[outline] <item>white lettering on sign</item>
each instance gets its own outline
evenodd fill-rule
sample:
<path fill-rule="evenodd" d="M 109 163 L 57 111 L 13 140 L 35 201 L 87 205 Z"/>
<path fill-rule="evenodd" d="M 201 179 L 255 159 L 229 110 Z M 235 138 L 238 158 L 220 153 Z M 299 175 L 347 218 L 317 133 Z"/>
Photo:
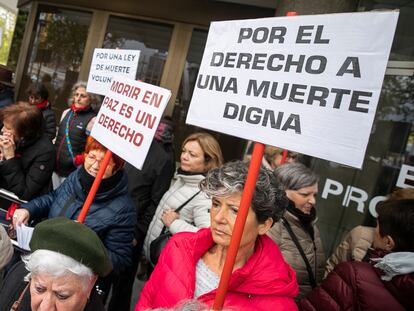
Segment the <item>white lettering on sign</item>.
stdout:
<path fill-rule="evenodd" d="M 365 205 L 369 198 L 368 193 L 364 190 L 354 186 L 347 185 L 344 193 L 344 186 L 341 182 L 327 178 L 322 191 L 321 198 L 326 199 L 331 196 L 339 196 L 343 195 L 342 206 L 347 207 L 351 205 L 356 205 L 357 212 L 364 213 L 365 211 Z M 403 164 L 401 168 L 397 181 L 396 186 L 400 188 L 414 187 L 413 180 L 414 166 L 404 165 Z M 373 217 L 377 217 L 376 207 L 379 202 L 386 200 L 387 196 L 376 196 L 370 199 L 368 207 L 370 213 Z M 408 180 L 411 181 L 411 184 L 404 183 Z"/>
<path fill-rule="evenodd" d="M 369 12 L 328 15 L 315 15 L 218 22 L 211 23 L 207 42 L 187 117 L 187 123 L 251 140 L 284 148 L 328 160 L 360 168 L 363 161 L 380 93 L 398 16 L 398 11 Z M 359 190 L 351 189 L 353 200 L 357 200 Z"/>
<path fill-rule="evenodd" d="M 409 188 L 414 188 L 414 167 L 412 166 L 406 165 L 402 165 L 399 176 L 397 181 L 396 186 L 402 188 L 411 187 Z"/>

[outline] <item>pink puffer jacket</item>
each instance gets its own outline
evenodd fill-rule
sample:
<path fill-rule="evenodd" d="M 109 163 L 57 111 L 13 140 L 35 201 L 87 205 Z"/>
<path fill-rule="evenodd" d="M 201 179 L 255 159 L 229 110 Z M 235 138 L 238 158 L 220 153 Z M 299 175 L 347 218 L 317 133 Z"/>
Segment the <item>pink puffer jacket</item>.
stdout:
<path fill-rule="evenodd" d="M 224 306 L 236 310 L 298 310 L 293 298 L 298 294 L 298 286 L 296 280 L 295 273 L 284 260 L 277 245 L 267 236 L 262 236 L 257 239 L 254 253 L 242 268 L 235 270 L 232 274 Z M 173 236 L 160 256 L 160 260 L 149 280 L 145 285 L 134 311 L 146 310 L 154 308 L 171 308 L 182 300 L 193 299 L 195 288 L 195 268 L 198 261 L 214 244 L 210 229 L 202 229 L 195 233 L 179 233 Z M 197 299 L 211 307 L 214 301 L 216 289 L 199 297 Z"/>

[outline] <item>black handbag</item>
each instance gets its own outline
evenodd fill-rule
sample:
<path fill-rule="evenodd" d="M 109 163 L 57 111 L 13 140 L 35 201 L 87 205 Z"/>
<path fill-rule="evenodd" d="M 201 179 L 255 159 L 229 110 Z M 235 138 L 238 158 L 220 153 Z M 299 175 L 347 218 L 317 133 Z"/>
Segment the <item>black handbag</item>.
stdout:
<path fill-rule="evenodd" d="M 155 267 L 158 261 L 160 255 L 162 251 L 171 237 L 172 237 L 172 234 L 168 231 L 166 226 L 163 226 L 163 227 L 159 236 L 150 243 L 150 256 L 149 260 L 152 267 Z M 181 205 L 177 208 L 175 210 L 176 213 L 180 213 L 178 212 L 186 205 L 196 196 L 201 192 L 199 191 L 196 193 Z"/>

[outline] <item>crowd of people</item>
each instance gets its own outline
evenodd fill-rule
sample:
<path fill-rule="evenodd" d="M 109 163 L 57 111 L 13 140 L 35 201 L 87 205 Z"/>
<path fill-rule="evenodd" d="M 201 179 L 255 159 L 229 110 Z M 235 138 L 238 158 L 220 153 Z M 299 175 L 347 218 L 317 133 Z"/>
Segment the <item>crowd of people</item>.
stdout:
<path fill-rule="evenodd" d="M 0 310 L 62 310 L 71 311 L 98 310 L 129 311 L 132 302 L 136 310 L 210 310 L 215 298 L 227 255 L 248 171 L 248 160 L 224 162 L 220 145 L 213 135 L 205 132 L 194 132 L 184 140 L 175 162 L 173 119 L 165 117 L 160 121 L 142 169 L 138 170 L 115 154 L 111 157 L 83 225 L 76 221 L 108 149 L 89 135 L 95 119 L 99 97 L 86 91 L 86 84 L 81 82 L 74 85 L 69 109 L 65 110 L 57 125 L 46 85 L 33 85 L 28 89 L 26 102 L 8 102 L 0 107 L 0 187 L 10 191 L 27 202 L 18 206 L 2 199 L 0 208 L 7 209 L 14 230 L 24 224 L 34 226 L 29 253 L 13 250 L 8 234 L 0 225 L 0 268 L 5 271 L 0 291 Z M 377 228 L 359 226 L 350 231 L 330 257 L 326 259 L 317 220 L 318 175 L 299 161 L 297 154 L 267 145 L 257 180 L 222 310 L 414 310 L 414 305 L 410 296 L 414 291 L 414 189 L 398 189 L 377 206 Z M 147 280 L 138 301 L 131 301 L 134 281 L 144 261 Z M 0 96 L 11 79 L 7 72 L 0 68 Z"/>

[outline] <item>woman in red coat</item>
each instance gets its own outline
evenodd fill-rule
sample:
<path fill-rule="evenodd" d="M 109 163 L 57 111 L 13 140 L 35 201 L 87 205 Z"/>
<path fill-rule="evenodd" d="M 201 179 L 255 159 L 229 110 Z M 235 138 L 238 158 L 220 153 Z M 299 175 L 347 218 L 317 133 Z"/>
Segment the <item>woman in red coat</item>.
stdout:
<path fill-rule="evenodd" d="M 154 271 L 142 292 L 134 311 L 146 310 L 153 308 L 171 308 L 181 301 L 194 298 L 211 307 L 213 303 L 230 241 L 247 173 L 247 165 L 238 161 L 225 164 L 223 167 L 211 170 L 200 186 L 205 193 L 212 197 L 211 218 L 211 228 L 202 229 L 195 233 L 186 232 L 174 235 L 165 248 Z M 299 291 L 294 272 L 284 260 L 277 246 L 266 234 L 274 222 L 278 220 L 283 213 L 287 203 L 285 195 L 276 185 L 272 175 L 262 169 L 259 175 L 252 201 L 227 292 L 224 307 L 236 310 L 298 310 L 293 299 Z"/>
<path fill-rule="evenodd" d="M 368 262 L 362 262 L 352 261 L 339 264 L 315 290 L 299 303 L 301 310 L 311 311 L 315 310 L 322 311 L 356 310 L 373 311 L 393 311 L 414 310 L 414 302 L 413 298 L 414 290 L 414 199 L 400 200 L 390 199 L 379 204 L 377 208 L 378 218 L 377 227 L 375 231 L 374 244 L 375 250 L 367 254 Z"/>

